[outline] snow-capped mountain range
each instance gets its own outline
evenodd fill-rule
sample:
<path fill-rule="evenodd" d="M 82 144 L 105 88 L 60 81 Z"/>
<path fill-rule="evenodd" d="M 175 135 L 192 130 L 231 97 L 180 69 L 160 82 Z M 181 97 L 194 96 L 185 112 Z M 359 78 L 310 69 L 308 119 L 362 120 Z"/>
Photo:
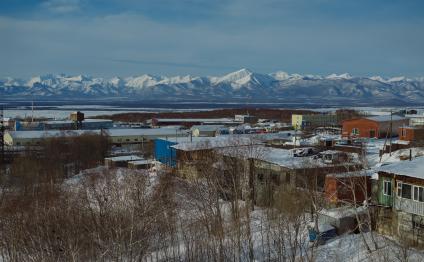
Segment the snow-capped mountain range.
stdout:
<path fill-rule="evenodd" d="M 108 79 L 85 76 L 47 75 L 34 77 L 28 80 L 9 78 L 0 79 L 0 96 L 6 99 L 32 97 L 51 99 L 110 99 L 169 100 L 234 101 L 276 101 L 280 102 L 325 101 L 359 103 L 413 103 L 424 104 L 424 78 L 408 78 L 404 77 L 384 78 L 379 76 L 367 77 L 355 77 L 348 74 L 332 74 L 328 76 L 289 74 L 281 71 L 270 74 L 262 74 L 253 72 L 247 69 L 242 69 L 223 76 L 214 77 L 184 76 L 166 77 L 162 76 L 144 75 L 124 78 L 116 77 Z"/>

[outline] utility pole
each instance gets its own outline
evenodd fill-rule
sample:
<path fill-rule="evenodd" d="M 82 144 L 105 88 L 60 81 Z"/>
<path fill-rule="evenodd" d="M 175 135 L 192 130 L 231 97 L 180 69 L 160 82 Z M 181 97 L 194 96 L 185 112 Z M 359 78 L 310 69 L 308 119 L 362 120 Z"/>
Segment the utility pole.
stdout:
<path fill-rule="evenodd" d="M 391 108 L 390 115 L 390 149 L 389 154 L 391 157 L 392 153 L 392 142 L 393 126 L 393 111 Z"/>
<path fill-rule="evenodd" d="M 2 166 L 5 162 L 5 157 L 4 140 L 5 127 L 4 122 L 4 114 L 3 105 L 0 105 L 0 163 Z"/>

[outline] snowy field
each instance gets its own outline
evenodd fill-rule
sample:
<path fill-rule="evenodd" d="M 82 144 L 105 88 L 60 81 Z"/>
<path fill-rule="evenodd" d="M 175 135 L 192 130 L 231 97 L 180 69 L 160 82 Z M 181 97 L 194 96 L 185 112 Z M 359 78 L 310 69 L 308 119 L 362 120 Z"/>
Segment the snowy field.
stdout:
<path fill-rule="evenodd" d="M 216 109 L 233 108 L 253 107 L 264 108 L 287 109 L 288 108 L 295 109 L 310 110 L 318 112 L 333 112 L 342 107 L 315 107 L 295 105 L 285 105 L 281 103 L 250 103 L 246 104 L 240 103 L 223 103 L 191 102 L 176 102 L 153 104 L 141 103 L 130 103 L 126 106 L 125 103 L 117 105 L 111 104 L 87 104 L 81 103 L 63 105 L 59 102 L 43 102 L 37 103 L 35 100 L 34 111 L 32 111 L 32 104 L 30 100 L 3 103 L 5 107 L 5 117 L 29 117 L 33 115 L 35 117 L 43 117 L 55 119 L 63 119 L 68 117 L 71 112 L 76 111 L 83 111 L 87 117 L 102 115 L 109 115 L 123 113 L 129 113 L 168 112 L 184 112 L 207 111 Z M 343 108 L 354 109 L 369 115 L 389 115 L 391 110 L 396 111 L 404 109 L 408 109 L 408 107 L 345 107 Z M 414 109 L 419 109 L 423 110 L 424 108 L 418 108 L 414 107 Z"/>

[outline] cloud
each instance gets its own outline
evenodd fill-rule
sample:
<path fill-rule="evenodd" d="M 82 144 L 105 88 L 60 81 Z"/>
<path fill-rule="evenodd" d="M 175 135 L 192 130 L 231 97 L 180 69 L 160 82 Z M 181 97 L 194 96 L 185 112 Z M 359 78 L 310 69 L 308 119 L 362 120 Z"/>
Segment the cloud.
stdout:
<path fill-rule="evenodd" d="M 209 75 L 221 74 L 234 69 L 245 67 L 264 73 L 280 70 L 296 73 L 324 74 L 349 72 L 354 75 L 423 75 L 424 62 L 423 55 L 424 36 L 421 32 L 424 25 L 423 19 L 394 19 L 390 15 L 395 11 L 383 12 L 385 20 L 370 13 L 367 20 L 354 19 L 356 13 L 350 13 L 342 19 L 324 15 L 330 10 L 318 12 L 306 6 L 306 0 L 264 0 L 266 4 L 258 4 L 256 0 L 236 0 L 225 6 L 226 1 L 218 0 L 222 4 L 211 9 L 206 0 L 182 0 L 181 6 L 170 6 L 168 12 L 162 12 L 172 0 L 161 0 L 147 8 L 121 10 L 115 6 L 102 6 L 112 11 L 99 10 L 92 6 L 95 1 L 55 1 L 51 0 L 43 4 L 44 12 L 35 17 L 28 16 L 15 18 L 0 16 L 0 57 L 9 63 L 0 63 L 0 72 L 6 76 L 24 76 L 48 73 L 87 74 L 102 76 L 126 76 L 146 73 L 171 75 L 182 74 Z M 116 0 L 115 3 L 123 1 L 129 5 L 141 1 L 147 6 L 148 0 Z M 170 18 L 179 11 L 186 17 L 183 21 L 178 17 Z M 192 2 L 197 2 L 190 12 L 180 11 L 190 7 Z M 316 0 L 315 2 L 327 2 L 332 5 L 333 0 Z M 70 15 L 56 15 L 64 12 L 75 12 Z M 158 9 L 156 15 L 147 12 Z M 190 13 L 200 13 L 193 18 Z M 156 16 L 167 16 L 166 20 Z"/>
<path fill-rule="evenodd" d="M 41 4 L 42 7 L 50 11 L 50 12 L 63 14 L 64 13 L 72 13 L 80 10 L 80 1 L 78 0 L 47 0 Z"/>

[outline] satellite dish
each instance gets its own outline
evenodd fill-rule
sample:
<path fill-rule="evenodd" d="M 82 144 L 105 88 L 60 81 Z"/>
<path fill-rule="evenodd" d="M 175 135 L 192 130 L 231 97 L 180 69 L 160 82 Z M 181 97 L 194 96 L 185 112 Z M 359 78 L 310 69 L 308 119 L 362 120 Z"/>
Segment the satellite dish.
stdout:
<path fill-rule="evenodd" d="M 197 137 L 201 134 L 200 133 L 199 129 L 195 129 L 193 130 L 192 131 L 192 136 Z"/>

